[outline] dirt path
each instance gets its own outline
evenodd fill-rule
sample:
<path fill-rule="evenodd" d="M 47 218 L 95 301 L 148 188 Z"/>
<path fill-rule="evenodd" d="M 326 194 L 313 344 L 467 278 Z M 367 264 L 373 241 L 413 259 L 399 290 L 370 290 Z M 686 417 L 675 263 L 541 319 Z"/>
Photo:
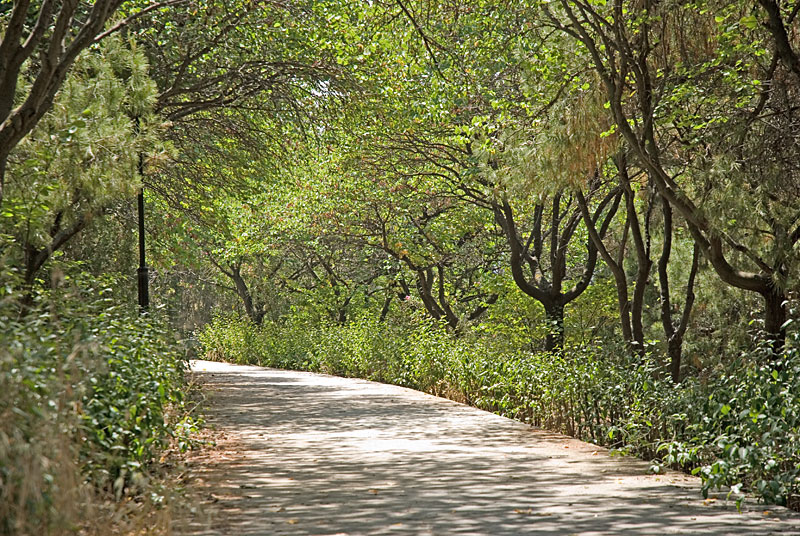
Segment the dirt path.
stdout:
<path fill-rule="evenodd" d="M 647 463 L 607 455 L 603 449 L 469 407 L 399 387 L 322 375 L 198 361 L 192 367 L 207 385 L 207 418 L 221 433 L 217 449 L 201 455 L 192 465 L 194 486 L 201 489 L 211 521 L 195 516 L 193 535 L 354 535 L 403 534 L 426 535 L 657 535 L 668 534 L 739 535 L 800 534 L 800 516 L 785 509 L 753 505 L 741 514 L 723 500 L 702 501 L 697 480 L 677 473 L 664 476 L 646 475 Z"/>

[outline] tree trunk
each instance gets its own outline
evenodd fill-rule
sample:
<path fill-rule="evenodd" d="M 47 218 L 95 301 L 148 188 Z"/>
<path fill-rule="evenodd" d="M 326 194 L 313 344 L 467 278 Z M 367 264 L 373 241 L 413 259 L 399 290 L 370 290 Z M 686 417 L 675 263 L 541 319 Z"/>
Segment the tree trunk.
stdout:
<path fill-rule="evenodd" d="M 3 201 L 4 197 L 5 183 L 5 178 L 7 166 L 8 159 L 8 155 L 0 152 L 0 209 L 2 209 Z"/>
<path fill-rule="evenodd" d="M 348 308 L 350 303 L 352 299 L 352 295 L 346 298 L 343 303 L 339 306 L 338 311 L 338 316 L 337 321 L 339 325 L 345 325 L 347 322 L 347 318 Z"/>
<path fill-rule="evenodd" d="M 545 349 L 549 352 L 559 352 L 563 350 L 565 337 L 564 332 L 564 305 L 559 302 L 545 304 L 545 312 L 548 331 L 545 343 Z"/>
<path fill-rule="evenodd" d="M 618 307 L 620 323 L 623 339 L 628 345 L 633 346 L 633 334 L 631 326 L 630 306 L 630 302 L 628 299 L 626 280 L 615 277 L 615 282 L 617 291 Z"/>
<path fill-rule="evenodd" d="M 246 283 L 241 275 L 240 268 L 239 266 L 231 266 L 231 270 L 230 274 L 236 286 L 237 293 L 242 300 L 246 313 L 253 323 L 257 325 L 261 325 L 264 315 L 262 312 L 256 310 L 253 303 L 252 296 Z"/>
<path fill-rule="evenodd" d="M 59 250 L 70 240 L 79 233 L 86 227 L 93 217 L 93 213 L 87 213 L 81 214 L 73 224 L 65 229 L 61 227 L 63 220 L 63 212 L 59 212 L 56 216 L 50 231 L 51 242 L 45 247 L 41 248 L 37 248 L 30 244 L 24 245 L 25 255 L 25 263 L 26 267 L 23 284 L 30 289 L 39 271 L 51 257 L 53 253 Z"/>
<path fill-rule="evenodd" d="M 667 344 L 667 353 L 669 360 L 669 370 L 672 381 L 676 384 L 680 382 L 680 371 L 682 359 L 682 351 L 683 337 L 676 334 L 668 339 Z"/>
<path fill-rule="evenodd" d="M 764 324 L 764 329 L 768 337 L 772 342 L 772 348 L 776 355 L 783 351 L 786 339 L 786 330 L 784 325 L 787 319 L 786 302 L 786 296 L 784 291 L 774 287 L 762 295 L 765 301 Z"/>
<path fill-rule="evenodd" d="M 668 268 L 672 250 L 673 228 L 673 218 L 672 209 L 667 200 L 662 195 L 661 200 L 664 224 L 662 252 L 658 262 L 658 271 L 661 307 L 661 321 L 667 343 L 667 355 L 669 359 L 669 369 L 672 380 L 676 384 L 680 382 L 680 370 L 682 359 L 682 347 L 685 334 L 687 330 L 695 297 L 694 286 L 699 264 L 700 249 L 696 242 L 693 248 L 692 262 L 687 282 L 683 311 L 677 325 L 673 320 L 673 315 L 670 291 Z"/>
<path fill-rule="evenodd" d="M 582 193 L 578 191 L 577 198 L 590 238 L 611 272 L 614 279 L 617 292 L 618 308 L 621 330 L 624 341 L 633 348 L 635 344 L 631 318 L 631 303 L 629 299 L 627 275 L 624 269 L 625 246 L 628 240 L 628 232 L 631 226 L 631 213 L 628 213 L 620 242 L 620 250 L 617 259 L 613 257 L 606 247 L 588 211 L 588 206 Z M 642 346 L 638 344 L 637 350 L 641 350 Z M 641 316 L 638 323 L 641 327 Z M 641 315 L 641 306 L 638 311 Z"/>
<path fill-rule="evenodd" d="M 393 301 L 394 297 L 392 292 L 390 290 L 385 298 L 382 308 L 380 313 L 378 322 L 382 324 L 385 322 L 391 306 L 391 302 Z"/>

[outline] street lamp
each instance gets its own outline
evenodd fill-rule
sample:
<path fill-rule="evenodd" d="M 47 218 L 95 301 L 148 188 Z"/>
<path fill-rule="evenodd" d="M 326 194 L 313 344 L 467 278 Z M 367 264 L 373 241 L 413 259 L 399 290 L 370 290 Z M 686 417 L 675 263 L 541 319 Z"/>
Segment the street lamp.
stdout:
<path fill-rule="evenodd" d="M 139 250 L 139 266 L 137 270 L 138 290 L 138 303 L 142 314 L 146 313 L 149 307 L 149 270 L 146 264 L 145 251 L 144 199 L 144 155 L 140 150 L 138 161 L 138 173 L 142 185 L 141 185 L 138 195 L 138 228 Z M 140 120 L 138 116 L 135 119 L 137 132 L 140 126 Z"/>

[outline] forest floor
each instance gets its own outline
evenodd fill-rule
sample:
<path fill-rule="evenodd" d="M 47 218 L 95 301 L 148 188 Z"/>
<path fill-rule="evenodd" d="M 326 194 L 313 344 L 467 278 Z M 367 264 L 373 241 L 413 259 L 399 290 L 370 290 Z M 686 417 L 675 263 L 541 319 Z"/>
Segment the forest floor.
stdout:
<path fill-rule="evenodd" d="M 800 515 L 783 508 L 747 503 L 740 514 L 724 496 L 703 500 L 698 479 L 680 473 L 648 474 L 648 463 L 626 457 L 612 456 L 604 449 L 444 399 L 400 387 L 317 374 L 197 361 L 192 366 L 207 398 L 204 413 L 216 436 L 216 444 L 190 457 L 188 487 L 201 498 L 180 533 L 199 535 L 450 535 L 661 535 L 665 534 L 742 535 L 800 534 Z"/>

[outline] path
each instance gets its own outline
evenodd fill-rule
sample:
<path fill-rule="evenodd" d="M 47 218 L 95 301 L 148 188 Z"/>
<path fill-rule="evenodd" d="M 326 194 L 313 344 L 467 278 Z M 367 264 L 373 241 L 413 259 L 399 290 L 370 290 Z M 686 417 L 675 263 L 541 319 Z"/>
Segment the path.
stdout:
<path fill-rule="evenodd" d="M 218 451 L 194 463 L 195 486 L 201 486 L 212 518 L 211 528 L 191 532 L 198 535 L 450 535 L 661 535 L 666 534 L 741 535 L 800 534 L 800 515 L 779 508 L 754 505 L 743 515 L 722 500 L 702 501 L 697 480 L 680 474 L 647 475 L 645 462 L 610 456 L 603 449 L 456 403 L 395 386 L 315 374 L 198 361 L 192 365 L 208 389 L 207 419 L 222 433 Z"/>

